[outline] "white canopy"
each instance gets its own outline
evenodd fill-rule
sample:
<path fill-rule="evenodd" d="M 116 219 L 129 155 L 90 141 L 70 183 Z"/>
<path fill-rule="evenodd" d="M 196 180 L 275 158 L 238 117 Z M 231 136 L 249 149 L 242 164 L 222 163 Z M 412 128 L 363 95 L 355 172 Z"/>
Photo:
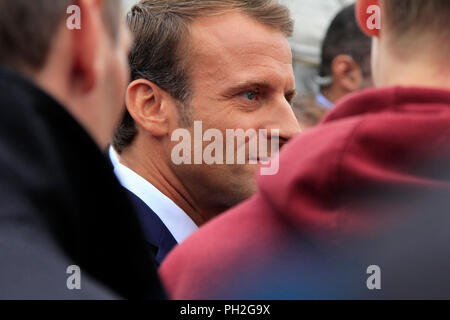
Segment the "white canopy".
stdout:
<path fill-rule="evenodd" d="M 293 38 L 291 40 L 291 44 L 294 54 L 294 59 L 298 62 L 315 65 L 319 63 L 321 43 L 325 35 L 327 29 L 332 19 L 342 7 L 354 2 L 354 0 L 281 0 L 279 1 L 289 7 L 295 20 L 295 29 Z"/>

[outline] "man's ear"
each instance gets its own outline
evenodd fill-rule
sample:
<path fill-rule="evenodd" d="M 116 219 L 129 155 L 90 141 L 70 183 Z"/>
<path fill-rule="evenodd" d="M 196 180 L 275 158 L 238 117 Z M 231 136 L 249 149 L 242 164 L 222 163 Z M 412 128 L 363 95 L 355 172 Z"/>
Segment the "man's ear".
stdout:
<path fill-rule="evenodd" d="M 160 137 L 167 135 L 169 133 L 168 112 L 166 106 L 163 102 L 165 95 L 162 89 L 152 82 L 144 79 L 139 79 L 134 81 L 128 86 L 126 94 L 126 106 L 128 111 L 137 124 L 153 136 Z"/>
<path fill-rule="evenodd" d="M 380 35 L 382 20 L 381 14 L 382 12 L 379 0 L 357 0 L 355 8 L 356 11 L 355 14 L 357 21 L 362 31 L 369 36 L 374 37 L 379 37 Z"/>
<path fill-rule="evenodd" d="M 79 85 L 84 92 L 92 90 L 98 82 L 98 57 L 102 24 L 102 9 L 103 2 L 98 0 L 77 0 L 76 4 L 80 7 L 81 17 L 81 28 L 73 30 L 74 36 L 74 53 L 73 72 L 78 85 Z"/>
<path fill-rule="evenodd" d="M 363 81 L 363 77 L 361 69 L 351 56 L 345 55 L 339 55 L 332 61 L 332 68 L 333 78 L 336 83 L 340 86 L 343 91 L 352 92 L 360 89 Z"/>

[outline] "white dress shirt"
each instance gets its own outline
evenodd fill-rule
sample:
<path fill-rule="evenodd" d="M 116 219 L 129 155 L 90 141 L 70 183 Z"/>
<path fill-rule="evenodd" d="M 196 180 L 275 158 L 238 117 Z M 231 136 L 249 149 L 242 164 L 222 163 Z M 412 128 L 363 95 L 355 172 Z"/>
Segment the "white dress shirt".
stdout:
<path fill-rule="evenodd" d="M 197 226 L 187 214 L 170 199 L 156 188 L 149 182 L 129 168 L 121 164 L 116 152 L 111 146 L 109 150 L 109 155 L 114 168 L 115 174 L 122 185 L 124 187 L 134 194 L 139 198 L 149 207 L 155 212 L 170 232 L 177 242 L 179 244 L 195 231 L 199 228 Z"/>

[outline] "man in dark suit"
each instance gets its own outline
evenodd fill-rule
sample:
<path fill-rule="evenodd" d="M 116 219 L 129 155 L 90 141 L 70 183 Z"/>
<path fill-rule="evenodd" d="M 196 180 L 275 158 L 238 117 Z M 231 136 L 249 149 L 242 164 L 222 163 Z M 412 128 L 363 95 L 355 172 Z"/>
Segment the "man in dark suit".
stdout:
<path fill-rule="evenodd" d="M 112 146 L 109 151 L 110 159 L 114 167 L 114 171 L 122 185 L 125 192 L 133 204 L 144 232 L 145 237 L 150 254 L 154 256 L 156 260 L 156 266 L 158 267 L 167 255 L 182 239 L 198 228 L 191 220 L 176 204 L 166 197 L 156 188 L 143 178 L 121 163 Z M 170 226 L 172 231 L 168 230 Z M 159 214 L 154 211 L 155 209 Z"/>
<path fill-rule="evenodd" d="M 128 15 L 128 22 L 136 41 L 130 53 L 131 81 L 127 89 L 126 100 L 127 112 L 116 134 L 111 152 L 116 174 L 124 187 L 131 192 L 139 209 L 149 244 L 155 248 L 158 262 L 162 261 L 170 250 L 215 216 L 253 195 L 256 191 L 255 174 L 269 155 L 254 158 L 250 154 L 250 141 L 255 141 L 248 132 L 265 130 L 272 145 L 283 144 L 298 133 L 300 129 L 290 104 L 295 92 L 291 49 L 287 40 L 294 30 L 288 9 L 275 1 L 211 0 L 143 0 L 134 6 Z M 219 135 L 228 136 L 228 132 L 241 129 L 245 134 L 243 139 L 232 137 L 215 151 L 215 160 L 197 159 L 207 153 L 207 144 L 202 141 L 204 129 Z M 181 152 L 176 152 L 180 134 L 194 139 L 194 143 Z M 244 151 L 244 163 L 234 163 L 235 155 L 240 152 Z M 176 156 L 183 153 L 182 161 Z"/>
<path fill-rule="evenodd" d="M 139 223 L 130 203 L 113 174 L 111 166 L 99 148 L 105 149 L 123 112 L 122 97 L 128 78 L 127 55 L 130 45 L 130 38 L 125 25 L 119 24 L 120 8 L 119 1 L 78 0 L 75 7 L 70 0 L 0 0 L 0 299 L 69 299 L 162 298 L 163 294 L 154 266 L 154 259 L 148 253 Z"/>

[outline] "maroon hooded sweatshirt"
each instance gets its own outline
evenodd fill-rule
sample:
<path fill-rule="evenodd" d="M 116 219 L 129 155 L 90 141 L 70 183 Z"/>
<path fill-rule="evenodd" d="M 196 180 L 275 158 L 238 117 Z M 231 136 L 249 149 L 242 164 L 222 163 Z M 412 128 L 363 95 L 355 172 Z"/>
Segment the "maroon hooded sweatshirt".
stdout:
<path fill-rule="evenodd" d="M 394 87 L 385 89 L 375 89 L 350 96 L 337 105 L 317 128 L 302 134 L 285 146 L 280 155 L 280 167 L 278 175 L 258 177 L 259 193 L 249 200 L 214 219 L 173 250 L 161 267 L 160 274 L 170 296 L 175 299 L 208 299 L 227 284 L 237 279 L 239 275 L 267 262 L 279 249 L 292 229 L 306 237 L 334 242 L 349 236 L 374 232 L 391 224 L 396 220 L 407 219 L 407 211 L 422 194 L 450 188 L 450 179 L 440 174 L 448 164 L 450 149 L 450 91 L 437 89 Z"/>

